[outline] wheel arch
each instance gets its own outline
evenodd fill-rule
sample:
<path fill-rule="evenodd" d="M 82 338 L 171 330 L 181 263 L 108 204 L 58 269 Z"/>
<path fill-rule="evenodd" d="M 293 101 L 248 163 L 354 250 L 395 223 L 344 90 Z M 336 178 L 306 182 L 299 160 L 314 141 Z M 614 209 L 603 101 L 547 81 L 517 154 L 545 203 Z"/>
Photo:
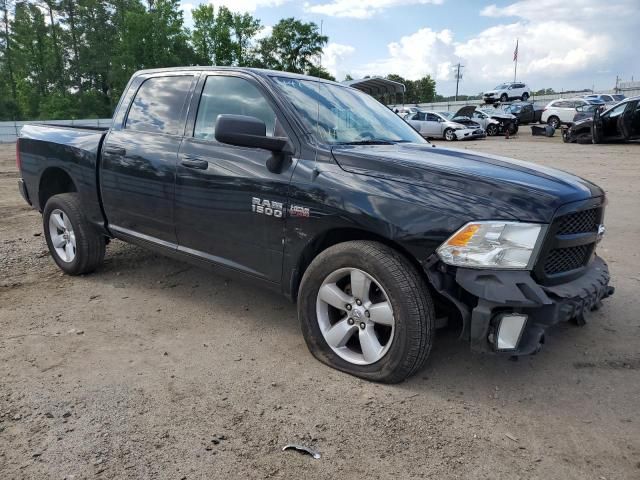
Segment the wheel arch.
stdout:
<path fill-rule="evenodd" d="M 379 234 L 369 231 L 361 229 L 349 227 L 341 227 L 328 230 L 319 234 L 304 247 L 297 260 L 296 265 L 291 274 L 290 278 L 289 295 L 292 301 L 296 302 L 299 291 L 299 287 L 305 272 L 311 263 L 321 252 L 337 244 L 351 241 L 364 240 L 376 241 L 392 248 L 404 256 L 417 270 L 424 279 L 430 285 L 428 278 L 420 262 L 405 248 L 401 244 Z"/>
<path fill-rule="evenodd" d="M 78 192 L 77 187 L 70 174 L 65 170 L 59 167 L 47 167 L 40 176 L 38 192 L 38 206 L 40 211 L 43 211 L 47 202 L 52 196 L 63 193 Z"/>

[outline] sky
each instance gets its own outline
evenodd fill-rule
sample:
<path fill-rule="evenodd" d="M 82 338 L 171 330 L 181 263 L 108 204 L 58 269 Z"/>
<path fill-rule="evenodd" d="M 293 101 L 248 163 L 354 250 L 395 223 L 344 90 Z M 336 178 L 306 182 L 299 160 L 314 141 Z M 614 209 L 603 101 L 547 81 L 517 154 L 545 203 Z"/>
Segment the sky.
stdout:
<path fill-rule="evenodd" d="M 247 11 L 262 21 L 265 36 L 279 19 L 291 16 L 320 25 L 330 41 L 325 48 L 321 63 L 340 81 L 348 74 L 355 78 L 395 73 L 409 79 L 417 79 L 427 74 L 436 79 L 438 94 L 449 95 L 455 93 L 454 64 L 463 64 L 460 94 L 475 94 L 492 88 L 500 83 L 514 80 L 514 48 L 518 40 L 518 59 L 517 80 L 526 82 L 533 91 L 543 88 L 553 88 L 557 91 L 586 88 L 607 91 L 615 86 L 616 75 L 624 81 L 640 80 L 640 0 L 492 0 L 213 0 L 181 0 L 187 24 L 191 22 L 189 11 L 196 5 L 208 2 L 215 6 L 224 5 L 235 11 Z"/>

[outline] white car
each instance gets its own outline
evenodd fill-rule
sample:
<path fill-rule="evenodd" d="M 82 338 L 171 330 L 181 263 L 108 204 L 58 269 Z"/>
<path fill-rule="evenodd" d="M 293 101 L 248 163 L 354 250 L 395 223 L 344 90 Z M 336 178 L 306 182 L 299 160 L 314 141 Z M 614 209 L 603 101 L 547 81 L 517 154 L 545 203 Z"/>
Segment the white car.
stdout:
<path fill-rule="evenodd" d="M 569 98 L 567 99 L 557 99 L 550 102 L 544 109 L 541 116 L 541 122 L 546 123 L 557 129 L 563 124 L 569 125 L 573 124 L 573 120 L 576 113 L 576 108 L 592 104 L 599 105 L 605 104 L 600 100 L 581 98 Z"/>
<path fill-rule="evenodd" d="M 477 138 L 483 138 L 487 135 L 481 127 L 469 127 L 459 123 L 451 121 L 441 114 L 437 112 L 431 112 L 419 111 L 412 115 L 406 118 L 407 122 L 411 125 L 425 138 L 443 138 L 449 141 Z"/>
<path fill-rule="evenodd" d="M 497 86 L 492 90 L 483 93 L 483 98 L 485 103 L 504 102 L 517 99 L 523 101 L 527 101 L 531 94 L 530 88 L 525 83 L 519 82 L 507 82 Z"/>
<path fill-rule="evenodd" d="M 396 112 L 401 118 L 405 119 L 408 117 L 413 115 L 419 111 L 420 110 L 416 107 L 403 107 L 399 108 L 395 108 Z"/>
<path fill-rule="evenodd" d="M 617 103 L 627 98 L 621 94 L 589 94 L 582 97 L 587 100 L 599 100 L 603 101 L 606 105 L 612 105 Z"/>
<path fill-rule="evenodd" d="M 464 106 L 454 113 L 445 114 L 444 116 L 450 120 L 460 123 L 466 123 L 465 118 L 470 120 L 483 128 L 488 136 L 493 136 L 498 134 L 502 128 L 500 122 L 481 110 L 477 110 L 475 106 Z"/>

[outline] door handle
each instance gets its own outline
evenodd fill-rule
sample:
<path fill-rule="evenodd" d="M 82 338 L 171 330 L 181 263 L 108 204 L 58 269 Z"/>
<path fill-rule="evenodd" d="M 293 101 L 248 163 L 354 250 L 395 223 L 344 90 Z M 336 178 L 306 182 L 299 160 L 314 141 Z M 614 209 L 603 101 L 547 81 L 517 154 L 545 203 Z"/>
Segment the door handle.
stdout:
<path fill-rule="evenodd" d="M 111 155 L 121 156 L 125 156 L 126 154 L 126 149 L 121 147 L 106 147 L 105 149 L 105 153 Z"/>
<path fill-rule="evenodd" d="M 208 161 L 194 157 L 188 156 L 186 154 L 181 162 L 180 161 L 181 165 L 187 168 L 206 170 L 208 167 Z"/>

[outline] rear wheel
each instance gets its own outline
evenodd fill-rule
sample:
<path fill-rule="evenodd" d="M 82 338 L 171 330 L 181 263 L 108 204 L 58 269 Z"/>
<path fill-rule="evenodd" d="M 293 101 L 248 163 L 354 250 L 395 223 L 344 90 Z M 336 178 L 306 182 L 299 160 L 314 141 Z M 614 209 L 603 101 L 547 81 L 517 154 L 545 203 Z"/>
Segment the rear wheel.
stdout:
<path fill-rule="evenodd" d="M 447 128 L 444 132 L 444 138 L 448 141 L 453 141 L 457 139 L 455 133 L 453 129 L 449 128 Z"/>
<path fill-rule="evenodd" d="M 317 256 L 306 271 L 301 284 L 298 302 L 298 312 L 305 340 L 312 354 L 319 360 L 332 367 L 365 379 L 388 383 L 396 383 L 402 381 L 422 367 L 431 349 L 434 331 L 434 312 L 427 285 L 412 264 L 396 251 L 380 243 L 368 241 L 354 241 L 339 244 L 329 248 Z"/>
<path fill-rule="evenodd" d="M 558 129 L 560 126 L 560 121 L 558 117 L 556 116 L 550 116 L 547 121 L 547 124 L 551 126 L 555 129 Z"/>
<path fill-rule="evenodd" d="M 47 201 L 43 213 L 43 224 L 46 241 L 52 256 L 54 260 L 61 270 L 70 275 L 77 275 L 92 272 L 102 263 L 105 252 L 105 237 L 98 232 L 86 218 L 81 209 L 80 197 L 78 193 L 66 193 L 53 196 Z"/>

